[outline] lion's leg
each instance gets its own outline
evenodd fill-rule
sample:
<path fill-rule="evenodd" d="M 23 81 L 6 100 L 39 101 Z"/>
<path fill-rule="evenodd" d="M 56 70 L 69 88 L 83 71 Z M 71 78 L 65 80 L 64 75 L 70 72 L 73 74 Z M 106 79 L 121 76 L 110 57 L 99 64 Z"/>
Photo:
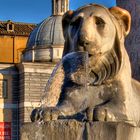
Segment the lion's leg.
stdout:
<path fill-rule="evenodd" d="M 64 103 L 60 105 L 55 107 L 46 107 L 42 108 L 44 107 L 37 108 L 33 110 L 31 116 L 31 121 L 33 122 L 37 122 L 35 121 L 42 122 L 40 121 L 46 122 L 52 120 L 56 120 L 60 117 L 65 117 L 75 115 L 73 114 L 77 113 L 77 111 L 74 107 L 71 102 L 66 100 L 67 101 L 63 102 Z"/>
<path fill-rule="evenodd" d="M 117 104 L 115 105 L 111 105 L 113 104 L 109 103 L 104 105 L 98 106 L 94 109 L 94 120 L 97 121 L 110 121 L 114 122 L 118 121 L 116 122 L 121 121 L 119 122 L 123 121 L 127 121 L 128 120 L 127 117 L 126 112 L 124 110 L 124 106 L 117 106 Z"/>
<path fill-rule="evenodd" d="M 95 121 L 117 121 L 117 119 L 114 113 L 108 108 L 101 106 L 99 106 L 95 108 L 94 111 L 94 116 L 93 117 Z"/>
<path fill-rule="evenodd" d="M 92 121 L 93 119 L 93 108 L 88 108 L 87 107 L 86 112 L 87 121 Z"/>
<path fill-rule="evenodd" d="M 58 118 L 61 114 L 61 113 L 57 107 L 49 107 L 45 108 L 43 113 L 42 114 L 43 121 L 46 122 L 52 120 L 57 120 Z"/>
<path fill-rule="evenodd" d="M 37 122 L 35 121 L 42 122 L 40 121 L 46 122 L 52 120 L 57 120 L 58 118 L 61 114 L 58 108 L 56 107 L 51 107 L 43 108 L 39 107 L 41 108 L 37 108 L 33 110 L 31 116 L 31 121 L 33 122 Z"/>

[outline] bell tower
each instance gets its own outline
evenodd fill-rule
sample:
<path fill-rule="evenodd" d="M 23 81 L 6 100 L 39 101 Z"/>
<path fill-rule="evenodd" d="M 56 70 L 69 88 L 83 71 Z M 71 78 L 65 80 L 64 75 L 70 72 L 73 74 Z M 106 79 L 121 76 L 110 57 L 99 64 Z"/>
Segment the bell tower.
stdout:
<path fill-rule="evenodd" d="M 69 0 L 52 0 L 52 15 L 63 15 L 69 8 Z"/>

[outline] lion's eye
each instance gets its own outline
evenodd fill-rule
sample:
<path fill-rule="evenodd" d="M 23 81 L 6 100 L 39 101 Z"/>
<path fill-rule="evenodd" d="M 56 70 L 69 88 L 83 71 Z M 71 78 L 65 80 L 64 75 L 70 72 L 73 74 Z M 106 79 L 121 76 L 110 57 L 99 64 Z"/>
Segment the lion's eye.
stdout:
<path fill-rule="evenodd" d="M 79 26 L 81 22 L 82 18 L 83 17 L 78 17 L 74 18 L 71 22 L 70 25 L 75 26 Z"/>
<path fill-rule="evenodd" d="M 104 27 L 105 26 L 105 22 L 102 18 L 98 17 L 95 17 L 95 24 L 99 27 Z"/>
<path fill-rule="evenodd" d="M 71 32 L 73 37 L 74 35 L 79 28 L 81 23 L 82 19 L 81 17 L 78 17 L 73 20 L 72 21 L 70 24 L 72 31 Z"/>

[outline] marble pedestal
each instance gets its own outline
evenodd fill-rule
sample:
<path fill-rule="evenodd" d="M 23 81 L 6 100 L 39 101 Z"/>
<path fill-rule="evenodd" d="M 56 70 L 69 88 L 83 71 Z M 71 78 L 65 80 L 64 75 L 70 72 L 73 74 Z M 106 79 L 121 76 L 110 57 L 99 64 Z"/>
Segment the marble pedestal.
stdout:
<path fill-rule="evenodd" d="M 36 123 L 28 123 L 24 124 L 21 128 L 20 135 L 21 140 L 140 140 L 140 128 L 134 127 L 124 123 L 114 123 L 96 122 L 87 122 L 83 123 L 73 120 L 61 120 L 57 121 L 51 121 L 40 125 Z"/>

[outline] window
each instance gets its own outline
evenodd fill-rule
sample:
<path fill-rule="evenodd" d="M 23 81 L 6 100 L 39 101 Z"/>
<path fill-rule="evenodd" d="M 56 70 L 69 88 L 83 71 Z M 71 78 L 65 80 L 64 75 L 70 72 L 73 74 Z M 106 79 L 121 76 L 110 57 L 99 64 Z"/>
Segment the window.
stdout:
<path fill-rule="evenodd" d="M 7 91 L 8 87 L 8 81 L 6 80 L 0 79 L 0 98 L 7 98 L 7 93 L 8 89 Z"/>
<path fill-rule="evenodd" d="M 9 30 L 13 30 L 12 25 L 13 24 L 9 24 Z"/>
<path fill-rule="evenodd" d="M 14 23 L 12 21 L 8 20 L 7 23 L 7 31 L 11 31 L 9 32 L 14 31 Z"/>

